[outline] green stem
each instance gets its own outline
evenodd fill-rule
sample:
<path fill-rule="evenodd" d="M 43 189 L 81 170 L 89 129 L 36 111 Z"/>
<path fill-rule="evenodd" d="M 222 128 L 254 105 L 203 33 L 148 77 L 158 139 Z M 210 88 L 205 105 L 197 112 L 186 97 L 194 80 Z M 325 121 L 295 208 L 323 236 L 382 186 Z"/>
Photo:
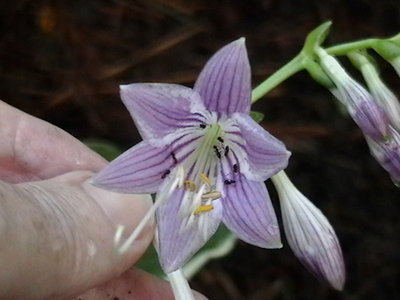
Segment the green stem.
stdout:
<path fill-rule="evenodd" d="M 326 48 L 327 53 L 333 55 L 348 55 L 346 54 L 352 51 L 369 48 L 372 48 L 374 45 L 378 40 L 379 39 L 372 38 L 368 39 L 352 42 L 341 44 Z"/>
<path fill-rule="evenodd" d="M 274 73 L 255 88 L 253 89 L 251 102 L 254 103 L 284 81 L 296 73 L 306 68 L 310 71 L 310 67 L 312 71 L 311 63 L 314 55 L 315 42 L 311 40 L 312 51 L 307 51 L 310 49 L 305 46 L 301 52 L 284 66 Z M 371 38 L 358 41 L 345 43 L 326 48 L 325 49 L 326 52 L 331 55 L 346 55 L 350 52 L 357 50 L 371 48 L 376 48 L 379 44 L 380 39 Z M 399 39 L 400 35 L 392 37 L 393 41 Z M 327 22 L 325 26 L 330 26 Z"/>
<path fill-rule="evenodd" d="M 285 65 L 269 77 L 255 88 L 253 89 L 252 94 L 252 103 L 254 103 L 274 88 L 287 79 L 296 73 L 303 69 L 303 57 L 300 53 Z"/>

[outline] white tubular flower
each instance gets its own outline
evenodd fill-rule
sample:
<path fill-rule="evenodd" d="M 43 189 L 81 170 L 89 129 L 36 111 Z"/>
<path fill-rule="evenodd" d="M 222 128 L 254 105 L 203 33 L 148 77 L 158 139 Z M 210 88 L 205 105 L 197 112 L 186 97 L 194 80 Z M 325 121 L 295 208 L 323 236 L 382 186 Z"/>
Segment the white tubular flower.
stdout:
<path fill-rule="evenodd" d="M 392 180 L 397 187 L 400 187 L 400 134 L 395 128 L 389 127 L 390 139 L 386 141 L 376 141 L 367 137 L 366 140 L 369 146 L 371 154 L 379 163 L 390 175 Z"/>
<path fill-rule="evenodd" d="M 389 120 L 391 126 L 400 131 L 400 104 L 397 98 L 393 92 L 387 87 L 381 78 L 377 69 L 366 52 L 354 51 L 348 55 L 351 60 L 356 67 L 360 70 L 368 86 L 369 90 L 379 106 L 383 109 L 387 116 Z"/>
<path fill-rule="evenodd" d="M 332 227 L 327 219 L 318 208 L 313 205 L 292 183 L 283 171 L 271 178 L 278 192 L 282 215 L 285 235 L 290 246 L 294 253 L 305 266 L 319 278 L 328 281 L 336 290 L 342 290 L 345 282 L 345 269 L 343 255 L 336 235 Z"/>
<path fill-rule="evenodd" d="M 371 73 L 369 78 L 365 77 L 366 80 L 372 94 L 377 101 L 379 105 L 383 108 L 388 117 L 391 124 L 394 127 L 398 130 L 400 130 L 400 104 L 397 98 L 393 93 L 383 82 L 374 69 L 375 74 Z"/>
<path fill-rule="evenodd" d="M 366 136 L 368 136 L 376 140 L 383 140 L 387 138 L 388 125 L 389 125 L 388 119 L 384 111 L 376 102 L 376 101 L 366 89 L 351 77 L 347 73 L 345 70 L 333 56 L 328 55 L 326 51 L 318 48 L 317 53 L 320 59 L 321 66 L 328 76 L 337 87 L 331 90 L 332 94 L 340 101 L 343 103 L 351 116 Z"/>

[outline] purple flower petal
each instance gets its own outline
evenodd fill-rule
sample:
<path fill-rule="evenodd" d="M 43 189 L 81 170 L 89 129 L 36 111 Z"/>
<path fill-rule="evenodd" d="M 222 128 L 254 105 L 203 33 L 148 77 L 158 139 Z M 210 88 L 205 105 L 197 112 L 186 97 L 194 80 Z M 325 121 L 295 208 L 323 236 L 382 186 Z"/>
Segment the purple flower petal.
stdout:
<path fill-rule="evenodd" d="M 378 162 L 389 174 L 396 185 L 399 185 L 400 181 L 400 135 L 398 131 L 392 127 L 389 127 L 391 139 L 387 141 L 377 141 L 366 136 L 366 140 L 369 146 L 371 154 Z"/>
<path fill-rule="evenodd" d="M 165 273 L 170 273 L 183 266 L 208 240 L 217 230 L 222 217 L 222 208 L 221 204 L 218 200 L 213 202 L 214 208 L 212 211 L 195 215 L 192 226 L 182 229 L 186 220 L 179 215 L 179 210 L 185 190 L 181 189 L 174 192 L 170 198 L 166 203 L 160 206 L 156 212 L 158 235 L 158 248 L 160 263 Z M 199 217 L 205 217 L 207 228 L 204 233 L 202 226 L 199 226 Z"/>
<path fill-rule="evenodd" d="M 357 107 L 356 112 L 353 118 L 364 134 L 376 139 L 384 140 L 387 136 L 388 128 L 388 118 L 386 114 L 382 108 L 372 101 L 364 101 Z"/>
<path fill-rule="evenodd" d="M 129 111 L 143 139 L 156 138 L 160 138 L 178 129 L 188 127 L 202 122 L 202 118 L 201 111 L 204 110 L 199 94 L 195 92 L 191 89 L 183 86 L 171 84 L 147 83 L 149 84 L 131 84 L 121 86 L 121 98 Z"/>
<path fill-rule="evenodd" d="M 306 267 L 318 277 L 327 281 L 336 289 L 341 290 L 343 287 L 345 279 L 345 272 L 344 261 L 340 245 L 333 229 L 329 222 L 319 209 L 312 204 L 290 181 L 285 174 L 279 173 L 273 180 L 279 194 L 285 234 L 289 244 L 294 253 Z"/>
<path fill-rule="evenodd" d="M 210 111 L 214 111 L 222 113 L 232 113 L 236 112 L 249 113 L 250 109 L 251 85 L 251 73 L 244 37 L 225 46 L 221 49 L 209 60 L 199 76 L 195 84 L 194 89 L 200 93 L 205 105 Z"/>
<path fill-rule="evenodd" d="M 385 139 L 388 128 L 388 119 L 382 108 L 376 104 L 376 101 L 364 87 L 351 77 L 334 57 L 329 55 L 324 50 L 318 49 L 321 61 L 321 65 L 329 77 L 335 84 L 337 88 L 331 88 L 330 91 L 340 101 L 344 104 L 352 117 L 364 134 L 377 139 Z"/>
<path fill-rule="evenodd" d="M 249 116 L 244 114 L 237 113 L 232 116 L 238 124 L 243 138 L 246 142 L 245 149 L 247 153 L 250 166 L 250 172 L 246 172 L 245 174 L 247 178 L 255 180 L 264 181 L 283 169 L 287 166 L 290 155 L 290 152 L 286 150 L 285 145 L 280 141 L 270 134 L 258 124 Z"/>
<path fill-rule="evenodd" d="M 129 193 L 155 193 L 170 170 L 174 163 L 174 159 L 171 156 L 171 151 L 169 146 L 164 146 L 156 147 L 149 144 L 149 142 L 143 141 L 130 149 L 111 162 L 108 166 L 98 173 L 93 179 L 92 184 L 100 187 L 118 192 Z"/>
<path fill-rule="evenodd" d="M 282 247 L 280 236 L 279 228 L 274 210 L 269 197 L 265 184 L 262 182 L 248 180 L 242 175 L 237 178 L 236 182 L 225 185 L 225 196 L 221 201 L 224 206 L 223 217 L 224 224 L 242 240 L 248 243 L 265 248 L 278 248 Z"/>

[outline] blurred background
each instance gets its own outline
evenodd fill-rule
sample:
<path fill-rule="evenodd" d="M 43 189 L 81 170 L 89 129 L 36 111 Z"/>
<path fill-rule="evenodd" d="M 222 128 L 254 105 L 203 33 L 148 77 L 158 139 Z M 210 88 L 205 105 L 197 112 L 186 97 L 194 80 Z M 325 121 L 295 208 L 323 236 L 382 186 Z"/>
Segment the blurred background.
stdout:
<path fill-rule="evenodd" d="M 307 33 L 322 22 L 332 19 L 333 27 L 326 45 L 370 37 L 388 37 L 400 31 L 400 4 L 398 0 L 388 1 L 357 0 L 353 1 L 257 0 L 230 1 L 148 0 L 16 0 L 0 2 L 0 99 L 18 108 L 61 127 L 80 139 L 103 139 L 126 149 L 141 140 L 118 95 L 118 85 L 122 83 L 141 82 L 172 82 L 191 86 L 207 59 L 223 45 L 241 36 L 245 36 L 253 71 L 253 86 L 260 82 L 297 54 Z M 280 250 L 268 251 L 239 242 L 234 250 L 226 257 L 209 262 L 191 281 L 191 286 L 213 299 L 283 299 L 400 299 L 400 191 L 392 183 L 385 171 L 370 157 L 363 137 L 353 122 L 339 111 L 330 94 L 302 72 L 291 78 L 258 102 L 254 109 L 265 113 L 266 117 L 262 124 L 266 129 L 285 142 L 293 154 L 287 171 L 293 181 L 327 216 L 336 230 L 342 245 L 346 261 L 348 277 L 344 292 L 338 293 L 313 277 L 296 259 L 287 246 Z M 388 64 L 379 59 L 383 76 L 390 87 L 398 94 L 400 79 Z M 271 196 L 277 205 L 276 193 L 270 185 Z"/>

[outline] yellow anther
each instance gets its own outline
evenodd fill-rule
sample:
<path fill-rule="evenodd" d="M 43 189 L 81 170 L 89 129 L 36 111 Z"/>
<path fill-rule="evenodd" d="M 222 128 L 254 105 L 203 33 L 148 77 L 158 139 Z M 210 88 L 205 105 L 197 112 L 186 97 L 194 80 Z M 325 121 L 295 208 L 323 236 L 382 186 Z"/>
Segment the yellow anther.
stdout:
<path fill-rule="evenodd" d="M 221 198 L 221 194 L 220 192 L 216 190 L 212 190 L 212 191 L 205 193 L 201 196 L 201 199 L 204 200 L 215 200 Z"/>
<path fill-rule="evenodd" d="M 214 206 L 210 204 L 211 205 L 202 205 L 197 208 L 194 212 L 194 214 L 205 213 L 203 212 L 208 212 L 214 209 Z"/>
<path fill-rule="evenodd" d="M 205 174 L 204 173 L 200 173 L 200 175 L 199 175 L 202 180 L 209 186 L 211 186 L 211 181 L 209 177 Z"/>
<path fill-rule="evenodd" d="M 191 180 L 186 180 L 184 181 L 185 189 L 186 189 L 193 192 L 196 191 L 196 186 L 195 182 L 194 182 Z"/>

